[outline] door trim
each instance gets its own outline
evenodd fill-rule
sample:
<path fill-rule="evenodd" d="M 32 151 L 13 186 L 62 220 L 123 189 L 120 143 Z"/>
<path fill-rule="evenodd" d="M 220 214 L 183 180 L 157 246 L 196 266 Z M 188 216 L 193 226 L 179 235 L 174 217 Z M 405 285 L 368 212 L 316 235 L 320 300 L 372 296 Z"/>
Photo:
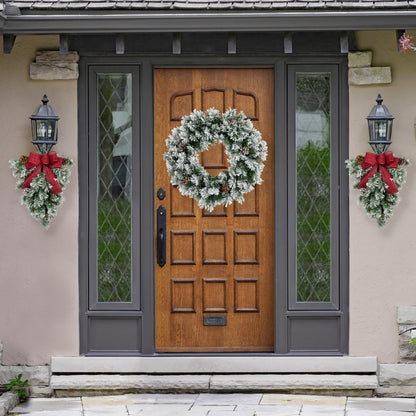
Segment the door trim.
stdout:
<path fill-rule="evenodd" d="M 140 213 L 141 235 L 140 253 L 142 259 L 155 259 L 154 234 L 154 181 L 153 174 L 147 174 L 154 171 L 154 160 L 145 155 L 154 154 L 153 137 L 154 108 L 153 103 L 153 67 L 256 67 L 273 66 L 275 70 L 275 185 L 281 196 L 288 193 L 286 164 L 288 124 L 287 93 L 286 82 L 288 64 L 332 64 L 337 65 L 339 72 L 339 104 L 340 112 L 339 135 L 339 162 L 348 158 L 348 101 L 347 60 L 345 55 L 337 54 L 331 56 L 259 57 L 224 56 L 220 57 L 157 57 L 81 56 L 78 89 L 78 112 L 79 126 L 78 130 L 79 202 L 79 270 L 80 305 L 79 311 L 80 327 L 80 353 L 92 356 L 107 356 L 155 354 L 155 324 L 154 295 L 155 261 L 144 261 L 140 266 L 140 275 L 145 277 L 141 283 L 141 310 L 136 312 L 128 311 L 88 311 L 88 270 L 89 254 L 88 225 L 88 183 L 85 179 L 88 174 L 88 126 L 88 68 L 92 65 L 135 65 L 139 67 L 141 95 L 139 99 L 141 150 L 140 166 L 141 180 L 141 192 Z M 341 318 L 339 331 L 341 335 L 340 351 L 299 351 L 295 353 L 288 351 L 288 332 L 287 287 L 288 283 L 287 256 L 288 229 L 286 220 L 288 211 L 287 198 L 280 198 L 275 193 L 275 352 L 264 354 L 319 355 L 342 355 L 348 353 L 349 331 L 349 255 L 348 176 L 345 169 L 339 175 L 340 226 L 340 264 Z M 141 352 L 131 353 L 124 351 L 92 351 L 88 346 L 88 320 L 92 317 L 110 316 L 119 317 L 138 316 L 141 320 Z M 179 353 L 175 355 L 227 355 L 254 355 L 250 353 Z M 301 315 L 303 311 L 291 311 L 291 316 Z M 315 316 L 325 316 L 322 311 L 316 311 Z M 143 203 L 150 199 L 153 203 Z"/>

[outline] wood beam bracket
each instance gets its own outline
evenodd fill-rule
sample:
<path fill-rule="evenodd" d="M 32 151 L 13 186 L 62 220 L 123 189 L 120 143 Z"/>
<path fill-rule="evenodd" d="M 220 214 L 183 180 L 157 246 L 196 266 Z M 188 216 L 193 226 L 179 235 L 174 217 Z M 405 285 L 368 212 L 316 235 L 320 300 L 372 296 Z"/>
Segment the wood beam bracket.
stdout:
<path fill-rule="evenodd" d="M 228 49 L 227 47 L 228 54 L 236 54 L 237 52 L 237 42 L 236 33 L 230 32 L 228 34 Z"/>
<path fill-rule="evenodd" d="M 63 55 L 68 54 L 69 48 L 69 36 L 66 34 L 60 34 L 59 39 L 59 51 L 61 55 Z"/>
<path fill-rule="evenodd" d="M 117 34 L 116 37 L 116 53 L 117 55 L 121 55 L 125 54 L 125 38 L 124 34 Z"/>
<path fill-rule="evenodd" d="M 285 33 L 284 38 L 284 53 L 287 54 L 292 54 L 293 52 L 293 33 L 291 32 L 287 32 L 289 33 Z"/>
<path fill-rule="evenodd" d="M 172 46 L 172 53 L 175 55 L 180 55 L 181 53 L 181 49 L 182 37 L 181 33 L 173 33 Z"/>
<path fill-rule="evenodd" d="M 3 34 L 3 53 L 6 54 L 10 54 L 13 48 L 15 42 L 16 36 L 12 34 Z"/>
<path fill-rule="evenodd" d="M 343 31 L 340 36 L 340 52 L 343 53 L 348 53 L 349 51 L 349 45 L 348 32 L 344 31 Z"/>

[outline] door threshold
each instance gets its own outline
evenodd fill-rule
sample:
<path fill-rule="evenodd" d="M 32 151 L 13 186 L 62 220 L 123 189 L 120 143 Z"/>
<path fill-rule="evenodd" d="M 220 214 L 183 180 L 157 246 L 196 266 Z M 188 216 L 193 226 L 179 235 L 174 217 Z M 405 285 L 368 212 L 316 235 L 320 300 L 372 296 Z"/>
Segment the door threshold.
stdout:
<path fill-rule="evenodd" d="M 51 370 L 53 374 L 143 374 L 257 374 L 311 373 L 374 374 L 377 370 L 377 357 L 350 357 L 346 356 L 338 357 L 321 356 L 317 357 L 305 356 L 247 356 L 172 356 L 107 357 L 51 357 Z"/>

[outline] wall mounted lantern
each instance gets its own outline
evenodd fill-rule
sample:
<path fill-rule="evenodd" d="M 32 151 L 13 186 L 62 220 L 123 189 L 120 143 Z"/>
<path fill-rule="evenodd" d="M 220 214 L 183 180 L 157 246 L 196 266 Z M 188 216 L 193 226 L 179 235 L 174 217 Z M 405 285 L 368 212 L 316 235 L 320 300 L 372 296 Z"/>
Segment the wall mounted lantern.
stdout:
<path fill-rule="evenodd" d="M 391 143 L 392 128 L 394 117 L 390 113 L 386 106 L 382 104 L 383 100 L 379 93 L 376 100 L 377 104 L 372 109 L 367 117 L 370 138 L 369 143 L 376 154 L 384 153 L 387 150 Z"/>
<path fill-rule="evenodd" d="M 45 93 L 42 100 L 43 105 L 40 105 L 36 112 L 30 116 L 32 127 L 32 142 L 41 154 L 48 153 L 57 142 L 58 136 L 58 127 L 57 125 L 59 118 L 55 113 L 51 106 L 47 105 L 49 101 Z"/>

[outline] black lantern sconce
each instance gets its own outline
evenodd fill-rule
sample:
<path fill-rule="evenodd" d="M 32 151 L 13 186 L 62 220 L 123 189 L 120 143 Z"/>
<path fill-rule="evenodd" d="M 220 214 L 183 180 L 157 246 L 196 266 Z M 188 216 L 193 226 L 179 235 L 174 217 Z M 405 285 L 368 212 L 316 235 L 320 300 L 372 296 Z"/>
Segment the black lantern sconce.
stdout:
<path fill-rule="evenodd" d="M 45 93 L 42 100 L 43 105 L 40 105 L 36 112 L 30 116 L 32 127 L 32 142 L 41 154 L 48 153 L 57 142 L 58 136 L 58 130 L 57 126 L 59 118 L 55 113 L 51 106 L 48 105 L 48 99 Z"/>
<path fill-rule="evenodd" d="M 390 113 L 386 106 L 382 104 L 383 100 L 379 93 L 377 99 L 377 105 L 374 106 L 367 117 L 370 138 L 369 143 L 376 154 L 384 153 L 391 144 L 392 128 L 394 117 Z"/>

